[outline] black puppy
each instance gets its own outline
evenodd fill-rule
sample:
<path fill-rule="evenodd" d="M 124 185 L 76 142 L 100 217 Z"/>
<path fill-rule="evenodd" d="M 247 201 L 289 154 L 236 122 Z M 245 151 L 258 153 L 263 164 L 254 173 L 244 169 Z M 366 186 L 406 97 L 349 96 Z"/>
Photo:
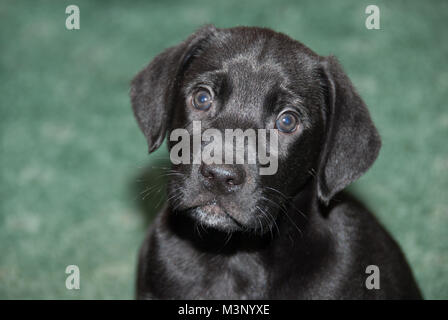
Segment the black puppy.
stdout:
<path fill-rule="evenodd" d="M 191 133 L 193 120 L 201 121 L 202 129 L 278 129 L 278 172 L 273 175 L 260 175 L 256 169 L 263 165 L 173 164 L 168 190 L 169 202 L 152 225 L 140 251 L 136 297 L 145 299 L 417 299 L 421 296 L 410 269 L 400 249 L 388 233 L 364 207 L 340 192 L 364 173 L 376 159 L 380 148 L 380 138 L 365 105 L 339 64 L 334 57 L 321 57 L 300 43 L 284 35 L 267 29 L 242 27 L 223 29 L 205 26 L 177 46 L 168 49 L 156 57 L 132 82 L 131 97 L 134 113 L 152 152 L 160 146 L 166 135 L 176 128 L 185 128 Z M 367 288 L 368 268 L 371 264 L 378 267 L 375 288 Z"/>

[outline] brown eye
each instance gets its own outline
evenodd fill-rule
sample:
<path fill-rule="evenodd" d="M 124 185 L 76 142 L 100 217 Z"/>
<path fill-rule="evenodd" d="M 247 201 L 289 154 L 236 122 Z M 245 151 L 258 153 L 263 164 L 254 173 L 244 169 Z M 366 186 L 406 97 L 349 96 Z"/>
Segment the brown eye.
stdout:
<path fill-rule="evenodd" d="M 195 108 L 199 110 L 205 111 L 209 109 L 212 105 L 212 101 L 213 102 L 211 93 L 206 89 L 205 88 L 201 88 L 193 95 L 192 99 L 192 103 Z"/>
<path fill-rule="evenodd" d="M 298 125 L 298 120 L 297 115 L 293 112 L 285 112 L 281 114 L 277 117 L 276 124 L 276 128 L 281 132 L 286 133 L 290 133 L 295 131 Z"/>

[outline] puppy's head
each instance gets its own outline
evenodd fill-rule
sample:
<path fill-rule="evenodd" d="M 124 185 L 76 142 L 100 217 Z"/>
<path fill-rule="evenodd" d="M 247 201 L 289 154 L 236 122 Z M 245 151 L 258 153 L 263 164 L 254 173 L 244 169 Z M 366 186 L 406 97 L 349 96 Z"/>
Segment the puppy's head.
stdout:
<path fill-rule="evenodd" d="M 170 207 L 179 213 L 190 215 L 200 223 L 222 230 L 268 230 L 282 212 L 283 205 L 304 189 L 311 185 L 321 203 L 327 204 L 333 196 L 359 177 L 372 165 L 379 151 L 380 139 L 365 105 L 335 58 L 319 56 L 300 43 L 284 35 L 267 29 L 241 27 L 229 29 L 218 29 L 206 25 L 182 43 L 163 52 L 135 77 L 132 83 L 131 97 L 134 114 L 148 142 L 150 153 L 158 148 L 168 134 L 179 128 L 185 129 L 192 138 L 188 144 L 194 150 L 185 157 L 192 160 L 195 153 L 193 143 L 193 123 L 200 123 L 200 133 L 213 129 L 224 134 L 226 129 L 272 129 L 278 141 L 277 154 L 278 165 L 274 174 L 261 175 L 259 169 L 267 165 L 260 163 L 206 163 L 174 164 L 168 190 Z M 198 140 L 202 151 L 210 142 Z M 173 150 L 176 142 L 168 141 L 169 150 Z"/>

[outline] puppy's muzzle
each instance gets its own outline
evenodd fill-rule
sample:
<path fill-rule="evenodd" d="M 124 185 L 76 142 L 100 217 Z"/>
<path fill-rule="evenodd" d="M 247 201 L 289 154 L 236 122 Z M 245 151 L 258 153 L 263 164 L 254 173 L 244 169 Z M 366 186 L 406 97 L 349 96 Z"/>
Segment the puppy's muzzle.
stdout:
<path fill-rule="evenodd" d="M 204 187 L 209 190 L 216 194 L 229 194 L 241 190 L 246 180 L 246 174 L 244 169 L 242 165 L 212 164 L 208 165 L 204 163 L 202 163 L 199 169 L 201 177 L 201 182 Z"/>

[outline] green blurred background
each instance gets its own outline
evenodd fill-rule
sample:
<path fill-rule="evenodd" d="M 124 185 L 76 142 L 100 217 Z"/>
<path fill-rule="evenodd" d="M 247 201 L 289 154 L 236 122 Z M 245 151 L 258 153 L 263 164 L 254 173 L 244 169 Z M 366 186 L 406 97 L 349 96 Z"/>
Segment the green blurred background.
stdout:
<path fill-rule="evenodd" d="M 403 247 L 426 298 L 448 299 L 448 110 L 446 105 L 448 84 L 448 48 L 447 35 L 448 1 L 254 1 L 166 1 L 131 2 L 53 1 L 2 1 L 0 5 L 0 204 L 0 298 L 83 299 L 133 298 L 136 254 L 157 203 L 163 202 L 162 174 L 167 155 L 165 146 L 148 157 L 145 141 L 133 118 L 128 97 L 129 83 L 134 74 L 165 48 L 179 42 L 204 23 L 214 23 L 218 28 L 242 25 L 270 27 L 301 41 L 318 53 L 324 55 L 333 54 L 338 57 L 368 105 L 383 139 L 383 148 L 373 168 L 349 189 L 369 206 Z M 381 11 L 381 30 L 366 30 L 364 9 L 370 4 L 377 4 Z M 71 264 L 79 265 L 81 272 L 81 289 L 70 291 L 65 288 L 65 267 Z M 65 7 L 70 4 L 78 4 L 81 14 L 81 29 L 70 31 L 65 28 Z M 141 194 L 149 185 L 152 189 Z"/>

